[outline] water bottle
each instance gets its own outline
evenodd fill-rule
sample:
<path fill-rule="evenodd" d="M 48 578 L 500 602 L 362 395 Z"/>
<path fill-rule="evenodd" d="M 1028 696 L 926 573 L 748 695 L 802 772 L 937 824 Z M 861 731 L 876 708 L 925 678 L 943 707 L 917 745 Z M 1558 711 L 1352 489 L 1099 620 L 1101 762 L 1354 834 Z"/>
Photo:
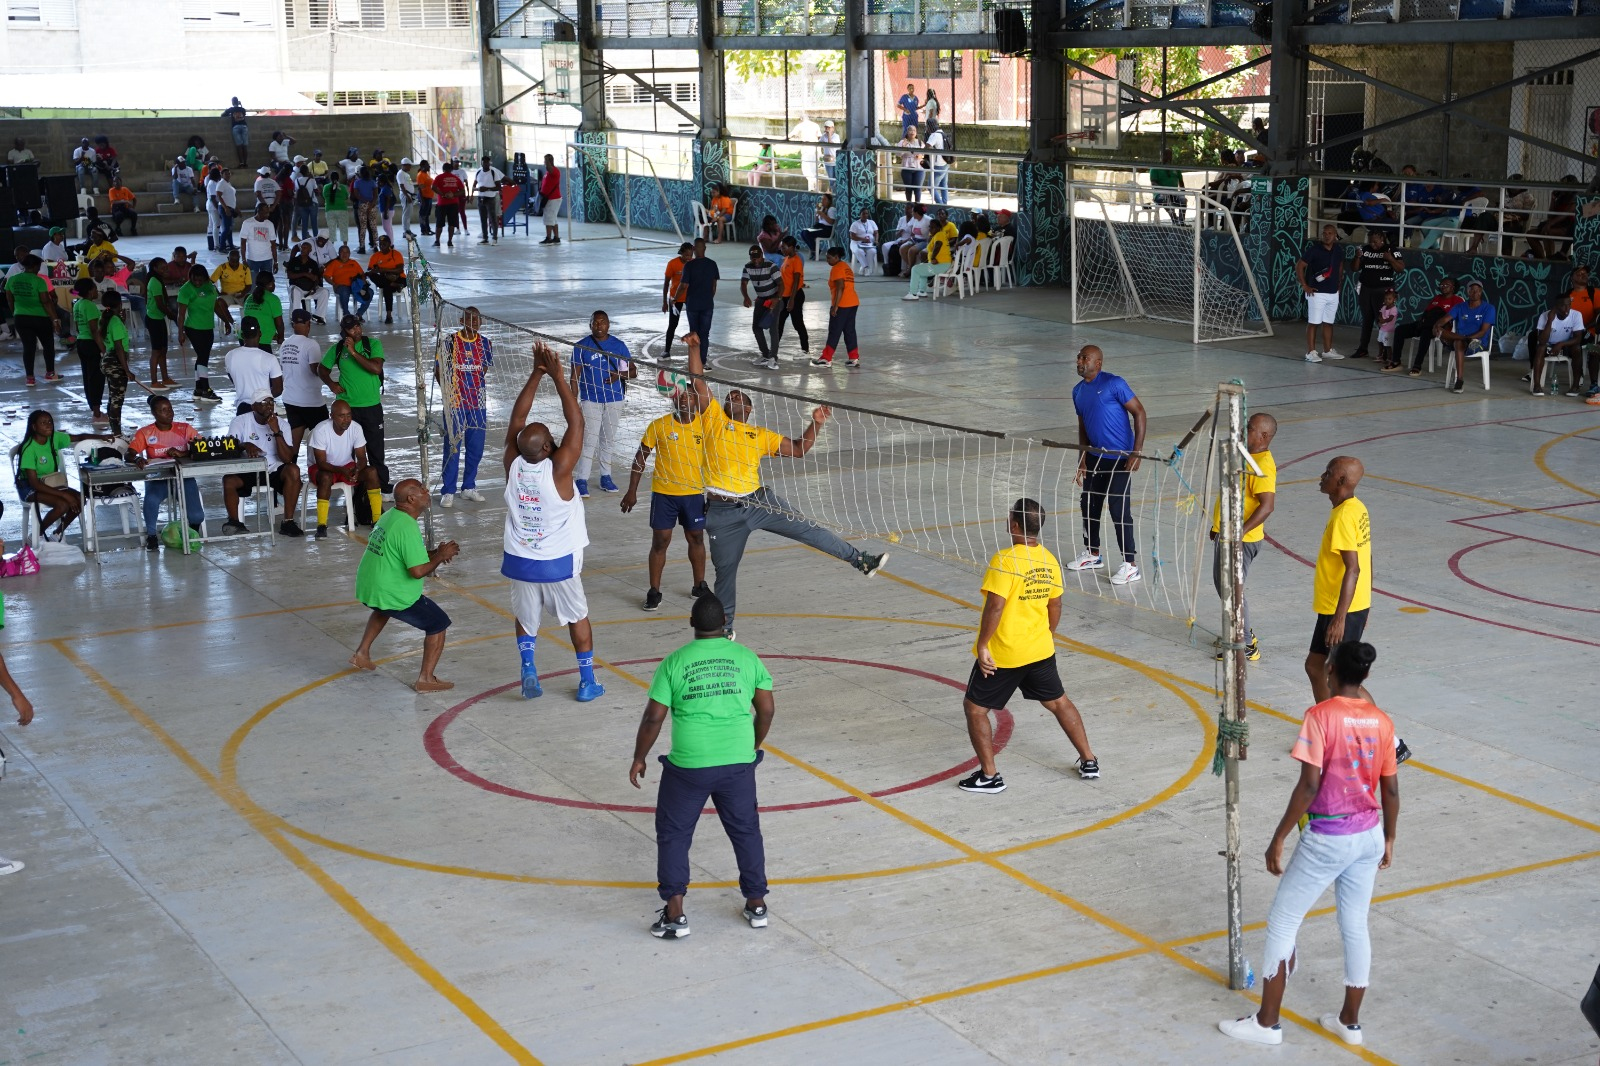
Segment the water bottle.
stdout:
<path fill-rule="evenodd" d="M 1246 961 L 1245 989 L 1248 990 L 1255 988 L 1256 976 L 1253 970 L 1253 967 L 1248 959 Z"/>

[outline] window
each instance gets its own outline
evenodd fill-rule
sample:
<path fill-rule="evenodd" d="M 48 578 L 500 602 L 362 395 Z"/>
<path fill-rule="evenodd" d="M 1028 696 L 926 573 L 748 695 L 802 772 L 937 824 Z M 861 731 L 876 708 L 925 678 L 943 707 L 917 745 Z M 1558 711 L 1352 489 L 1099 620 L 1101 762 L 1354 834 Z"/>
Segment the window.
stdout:
<path fill-rule="evenodd" d="M 399 24 L 401 28 L 470 28 L 470 11 L 467 0 L 399 0 Z"/>
<path fill-rule="evenodd" d="M 308 0 L 308 25 L 313 28 L 324 28 L 328 27 L 330 0 Z"/>
<path fill-rule="evenodd" d="M 656 88 L 661 93 L 659 97 L 649 88 L 630 79 L 618 77 L 611 79 L 606 88 L 606 99 L 609 104 L 620 105 L 649 105 L 657 103 L 663 98 L 681 104 L 698 103 L 698 81 L 682 81 L 656 84 Z"/>
<path fill-rule="evenodd" d="M 429 106 L 430 100 L 429 90 L 374 90 L 336 91 L 333 98 L 335 107 L 343 109 L 356 108 L 383 108 Z M 318 104 L 327 105 L 327 92 L 319 92 L 311 95 Z"/>
<path fill-rule="evenodd" d="M 336 18 L 341 25 L 356 26 L 365 29 L 384 29 L 385 22 L 384 0 L 334 0 Z"/>
<path fill-rule="evenodd" d="M 6 5 L 7 22 L 14 28 L 74 29 L 78 26 L 75 0 L 7 0 Z"/>
<path fill-rule="evenodd" d="M 283 0 L 284 4 L 284 25 L 288 28 L 294 28 L 296 24 L 295 15 L 295 0 Z"/>
<path fill-rule="evenodd" d="M 271 0 L 184 0 L 182 11 L 184 28 L 190 30 L 208 29 L 235 30 L 274 29 Z"/>
<path fill-rule="evenodd" d="M 962 70 L 962 53 L 958 51 L 942 50 L 938 51 L 913 51 L 908 54 L 908 78 L 941 78 L 960 77 Z"/>

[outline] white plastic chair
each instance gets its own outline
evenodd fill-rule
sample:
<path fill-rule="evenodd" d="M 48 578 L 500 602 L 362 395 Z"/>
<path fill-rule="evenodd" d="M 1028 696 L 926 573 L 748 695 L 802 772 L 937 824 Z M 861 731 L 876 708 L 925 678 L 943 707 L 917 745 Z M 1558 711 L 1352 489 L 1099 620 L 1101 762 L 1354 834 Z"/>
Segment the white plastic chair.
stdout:
<path fill-rule="evenodd" d="M 1133 182 L 1130 186 L 1130 202 L 1129 217 L 1130 221 L 1159 221 L 1161 210 L 1155 199 L 1154 188 L 1148 173 L 1136 172 L 1133 176 Z"/>
<path fill-rule="evenodd" d="M 1543 359 L 1541 379 L 1539 383 L 1541 390 L 1554 393 L 1556 391 L 1549 387 L 1552 380 L 1559 384 L 1559 379 L 1555 373 L 1555 367 L 1562 365 L 1566 366 L 1569 379 L 1569 385 L 1575 385 L 1576 377 L 1572 368 L 1571 360 L 1565 352 L 1553 354 L 1547 352 Z"/>
<path fill-rule="evenodd" d="M 132 535 L 135 522 L 141 520 L 142 499 L 132 485 L 116 485 L 103 488 L 99 493 L 84 501 L 86 507 L 115 507 L 119 512 L 123 536 Z M 127 442 L 117 439 L 110 442 L 96 441 L 82 441 L 61 452 L 63 466 L 68 462 L 80 465 L 102 447 L 120 447 L 126 450 Z M 96 520 L 94 524 L 95 534 L 92 550 L 98 551 L 98 538 L 99 524 Z"/>
<path fill-rule="evenodd" d="M 870 276 L 874 273 L 881 273 L 881 267 L 877 245 L 864 246 L 851 239 L 849 245 L 852 269 L 858 277 Z"/>
<path fill-rule="evenodd" d="M 1494 348 L 1495 327 L 1491 326 L 1490 330 L 1483 343 L 1482 350 L 1477 352 L 1468 351 L 1465 357 L 1466 364 L 1475 359 L 1481 360 L 1483 389 L 1487 392 L 1490 388 L 1490 379 L 1489 360 Z M 1429 368 L 1431 372 L 1436 349 L 1443 358 L 1445 373 L 1445 388 L 1451 388 L 1455 381 L 1455 363 L 1453 350 L 1446 349 L 1443 341 L 1435 337 L 1429 353 Z"/>
<path fill-rule="evenodd" d="M 42 521 L 44 513 L 36 495 L 32 500 L 23 503 L 22 533 L 22 541 L 25 546 L 37 548 L 43 530 Z M 19 461 L 22 444 L 18 443 L 11 448 L 9 453 L 11 464 L 13 486 L 16 486 L 20 501 L 21 494 Z"/>
<path fill-rule="evenodd" d="M 693 227 L 697 236 L 705 239 L 709 242 L 712 236 L 713 224 L 706 206 L 698 201 L 694 201 L 691 205 L 693 216 Z"/>
<path fill-rule="evenodd" d="M 932 291 L 932 298 L 940 299 L 954 289 L 960 299 L 964 299 L 970 287 L 974 282 L 971 270 L 972 257 L 976 249 L 974 245 L 968 245 L 955 251 L 950 270 L 933 278 Z"/>
<path fill-rule="evenodd" d="M 335 481 L 330 487 L 330 507 L 337 502 L 337 497 L 342 493 L 346 532 L 353 532 L 355 526 L 353 508 L 354 486 L 343 482 Z M 306 526 L 308 506 L 316 498 L 316 485 L 308 477 L 303 479 L 303 486 L 300 500 L 299 523 L 302 527 Z"/>
<path fill-rule="evenodd" d="M 1012 252 L 1014 238 L 1008 235 L 992 240 L 994 248 L 991 267 L 992 274 L 991 287 L 997 290 L 1004 287 L 1015 287 Z"/>

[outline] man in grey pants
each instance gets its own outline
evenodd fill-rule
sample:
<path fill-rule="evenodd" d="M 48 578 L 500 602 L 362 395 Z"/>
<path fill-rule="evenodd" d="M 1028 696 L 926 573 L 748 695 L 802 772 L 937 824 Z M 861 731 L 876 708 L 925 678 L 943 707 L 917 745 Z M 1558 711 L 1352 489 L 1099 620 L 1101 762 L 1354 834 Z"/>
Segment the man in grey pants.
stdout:
<path fill-rule="evenodd" d="M 1242 494 L 1243 518 L 1243 572 L 1246 579 L 1252 562 L 1258 553 L 1264 538 L 1264 523 L 1274 509 L 1277 470 L 1270 446 L 1277 429 L 1276 419 L 1269 413 L 1262 412 L 1252 415 L 1247 424 L 1246 448 L 1262 472 L 1258 475 L 1246 467 Z M 1243 599 L 1243 620 L 1248 638 L 1247 657 L 1249 661 L 1258 661 L 1261 656 L 1259 643 L 1250 624 L 1248 601 Z M 1220 542 L 1213 549 L 1213 576 L 1218 595 L 1222 596 L 1222 568 L 1224 564 Z M 1216 543 L 1220 530 L 1220 502 L 1215 514 L 1211 539 Z M 1220 649 L 1215 656 L 1220 662 L 1225 656 Z"/>
<path fill-rule="evenodd" d="M 777 432 L 748 422 L 752 407 L 750 397 L 738 389 L 728 392 L 726 409 L 712 395 L 705 380 L 700 338 L 692 333 L 683 338 L 688 351 L 688 367 L 700 404 L 704 429 L 704 475 L 708 498 L 705 528 L 715 572 L 715 594 L 726 610 L 725 634 L 732 638 L 737 574 L 747 540 L 754 531 L 763 530 L 803 543 L 847 562 L 868 578 L 884 566 L 888 554 L 863 553 L 832 532 L 803 517 L 796 508 L 760 483 L 760 461 L 767 456 L 803 457 L 810 451 L 822 426 L 831 417 L 831 408 L 818 405 L 800 438 L 787 438 Z"/>

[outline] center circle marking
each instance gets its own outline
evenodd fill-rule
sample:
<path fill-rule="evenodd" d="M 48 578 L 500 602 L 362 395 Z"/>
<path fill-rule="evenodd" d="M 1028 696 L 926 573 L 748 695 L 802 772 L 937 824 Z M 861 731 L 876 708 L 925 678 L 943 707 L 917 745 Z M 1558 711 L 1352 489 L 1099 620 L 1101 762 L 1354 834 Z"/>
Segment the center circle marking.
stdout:
<path fill-rule="evenodd" d="M 654 805 L 632 805 L 563 798 L 524 791 L 485 778 L 462 765 L 448 750 L 445 732 L 461 713 L 483 700 L 518 687 L 521 682 L 512 682 L 479 693 L 448 709 L 430 723 L 424 733 L 424 749 L 437 764 L 452 775 L 483 790 L 510 797 L 577 809 L 654 814 Z M 934 681 L 965 692 L 965 684 L 928 672 L 899 665 L 834 657 L 806 655 L 762 655 L 763 660 L 803 661 L 867 667 L 895 672 Z M 978 767 L 978 759 L 972 758 L 958 765 L 913 781 L 868 793 L 876 799 L 913 791 L 949 780 Z M 758 807 L 761 813 L 797 811 L 861 802 L 858 797 L 846 795 L 826 799 Z M 998 756 L 1012 737 L 1014 719 L 1008 709 L 995 711 L 994 751 Z M 649 657 L 615 662 L 615 666 L 632 666 L 659 662 L 665 657 Z M 573 668 L 542 676 L 547 679 L 576 673 Z"/>

